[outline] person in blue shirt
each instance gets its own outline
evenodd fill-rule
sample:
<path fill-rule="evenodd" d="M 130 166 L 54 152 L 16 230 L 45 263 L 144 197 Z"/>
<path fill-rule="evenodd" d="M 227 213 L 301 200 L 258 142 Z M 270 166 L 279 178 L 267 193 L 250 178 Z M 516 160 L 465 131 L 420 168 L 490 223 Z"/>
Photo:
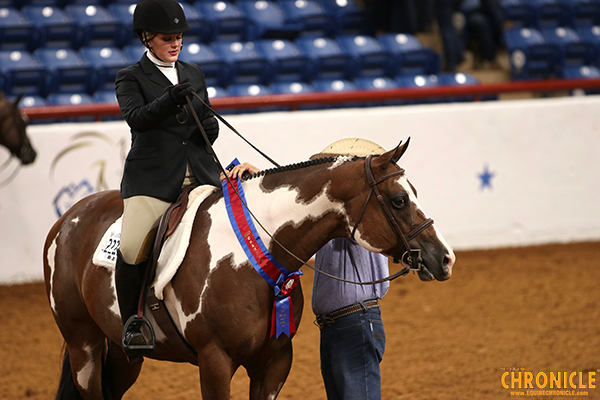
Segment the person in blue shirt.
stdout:
<path fill-rule="evenodd" d="M 313 280 L 312 307 L 320 332 L 320 347 L 321 371 L 328 400 L 381 400 L 381 382 L 380 365 L 385 349 L 386 339 L 379 301 L 389 290 L 389 282 L 370 285 L 360 285 L 338 281 L 315 271 Z M 317 252 L 315 259 L 315 268 L 319 270 L 343 279 L 358 282 L 369 282 L 389 276 L 388 259 L 385 255 L 370 252 L 353 240 L 345 238 L 334 238 Z M 378 145 L 365 139 L 345 138 L 326 147 L 322 152 L 311 157 L 311 159 L 335 155 L 364 156 L 371 154 L 382 154 L 386 151 Z"/>

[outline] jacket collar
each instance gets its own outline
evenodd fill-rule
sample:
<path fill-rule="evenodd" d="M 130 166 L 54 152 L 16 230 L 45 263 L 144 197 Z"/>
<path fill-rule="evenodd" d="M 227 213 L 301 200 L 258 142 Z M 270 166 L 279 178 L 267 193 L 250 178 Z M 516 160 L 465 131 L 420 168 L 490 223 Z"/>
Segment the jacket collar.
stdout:
<path fill-rule="evenodd" d="M 140 60 L 140 65 L 144 73 L 149 76 L 150 80 L 164 88 L 164 87 L 171 86 L 171 83 L 167 77 L 161 72 L 158 69 L 150 59 L 144 54 Z M 176 60 L 175 66 L 177 69 L 179 80 L 179 82 L 183 82 L 188 76 L 185 66 L 180 62 Z"/>

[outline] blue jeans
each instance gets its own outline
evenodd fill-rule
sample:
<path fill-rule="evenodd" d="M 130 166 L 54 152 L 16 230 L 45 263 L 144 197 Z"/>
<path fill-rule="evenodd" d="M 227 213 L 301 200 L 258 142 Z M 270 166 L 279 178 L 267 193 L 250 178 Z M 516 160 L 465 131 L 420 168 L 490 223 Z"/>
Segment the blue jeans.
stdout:
<path fill-rule="evenodd" d="M 328 400 L 381 400 L 381 385 L 380 364 L 385 350 L 386 340 L 384 328 L 379 307 L 366 311 L 362 311 L 337 319 L 333 322 L 322 327 L 321 332 L 320 350 L 321 356 L 321 370 L 326 390 Z"/>

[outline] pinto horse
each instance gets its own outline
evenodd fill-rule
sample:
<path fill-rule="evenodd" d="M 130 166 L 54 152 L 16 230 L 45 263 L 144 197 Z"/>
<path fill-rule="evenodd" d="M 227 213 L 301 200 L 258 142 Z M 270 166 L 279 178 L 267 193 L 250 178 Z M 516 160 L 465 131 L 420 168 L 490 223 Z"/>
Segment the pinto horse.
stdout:
<path fill-rule="evenodd" d="M 33 163 L 36 157 L 36 152 L 33 148 L 29 139 L 26 133 L 26 122 L 24 117 L 18 108 L 18 104 L 22 96 L 21 94 L 14 102 L 9 101 L 1 91 L 0 93 L 0 145 L 4 146 L 10 151 L 11 155 L 17 157 L 23 165 Z"/>
<path fill-rule="evenodd" d="M 265 245 L 275 258 L 291 272 L 296 271 L 333 237 L 352 237 L 368 250 L 395 257 L 399 250 L 406 251 L 404 242 L 409 241 L 410 248 L 421 248 L 419 276 L 421 280 L 447 280 L 451 275 L 456 256 L 418 203 L 415 191 L 402 169 L 396 163 L 407 147 L 407 143 L 381 155 L 364 158 L 339 157 L 309 161 L 258 173 L 242 182 L 247 204 L 262 228 L 259 233 Z M 238 241 L 229 221 L 222 191 L 215 191 L 202 202 L 195 216 L 189 246 L 177 273 L 164 291 L 165 302 L 179 331 L 198 355 L 194 363 L 199 367 L 202 398 L 214 400 L 230 399 L 230 380 L 241 365 L 246 369 L 250 379 L 250 400 L 275 399 L 287 378 L 292 362 L 292 342 L 289 336 L 271 337 L 270 332 L 274 294 L 272 289 L 254 269 Z M 46 288 L 53 315 L 66 343 L 62 375 L 57 398 L 118 399 L 135 383 L 143 363 L 128 363 L 120 346 L 123 327 L 117 302 L 113 270 L 92 264 L 92 255 L 107 228 L 121 216 L 123 206 L 118 191 L 105 191 L 90 196 L 77 203 L 60 218 L 49 232 L 44 248 L 44 268 Z M 157 340 L 156 349 L 149 358 L 185 363 L 186 356 L 175 352 L 158 326 L 154 326 Z M 295 325 L 299 326 L 303 307 L 302 286 L 297 286 L 291 295 Z M 405 240 L 398 238 L 397 227 Z M 156 325 L 150 314 L 150 322 Z"/>

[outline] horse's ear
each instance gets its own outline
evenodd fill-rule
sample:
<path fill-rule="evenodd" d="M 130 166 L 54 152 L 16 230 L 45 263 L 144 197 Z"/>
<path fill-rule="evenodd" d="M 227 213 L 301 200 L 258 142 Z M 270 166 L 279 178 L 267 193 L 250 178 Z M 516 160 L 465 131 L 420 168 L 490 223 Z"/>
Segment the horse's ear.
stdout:
<path fill-rule="evenodd" d="M 396 148 L 395 151 L 390 160 L 390 163 L 397 163 L 398 161 L 406 151 L 409 145 L 410 141 L 410 136 L 404 144 L 402 144 L 402 140 Z"/>
<path fill-rule="evenodd" d="M 15 107 L 18 108 L 18 106 L 20 102 L 24 95 L 23 93 L 20 93 L 17 97 L 14 102 Z"/>

